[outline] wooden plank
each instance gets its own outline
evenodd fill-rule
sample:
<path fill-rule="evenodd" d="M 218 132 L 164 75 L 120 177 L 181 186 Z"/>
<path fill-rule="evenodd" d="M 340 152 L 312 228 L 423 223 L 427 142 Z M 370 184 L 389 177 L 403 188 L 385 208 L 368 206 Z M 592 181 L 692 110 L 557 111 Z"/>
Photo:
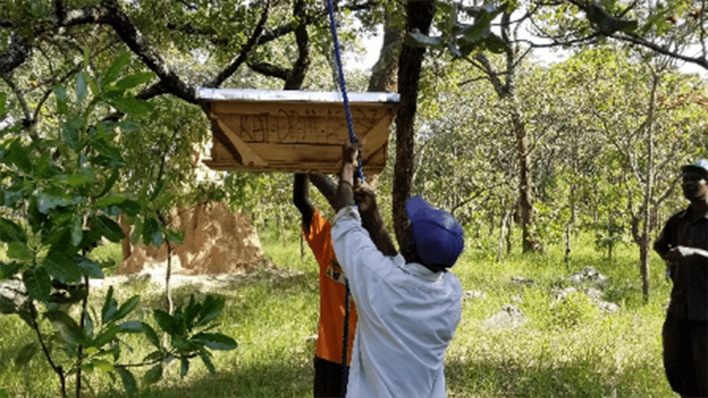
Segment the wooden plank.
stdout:
<path fill-rule="evenodd" d="M 219 162 L 206 159 L 202 162 L 211 169 L 221 171 L 236 171 L 243 170 L 265 172 L 271 172 L 275 171 L 286 172 L 298 172 L 309 173 L 313 172 L 325 174 L 336 174 L 340 171 L 333 166 L 333 164 L 311 163 L 301 163 L 271 164 L 262 167 L 258 166 L 245 166 L 235 162 Z M 380 174 L 383 168 L 382 166 L 364 166 L 364 172 L 369 179 L 374 175 Z"/>
<path fill-rule="evenodd" d="M 264 114 L 259 115 L 215 114 L 216 117 L 226 125 L 245 142 L 304 143 L 327 144 L 337 144 L 343 142 L 348 136 L 348 128 L 345 116 L 337 118 L 309 117 L 295 114 L 288 116 Z M 356 135 L 365 135 L 374 127 L 380 124 L 381 118 L 360 118 L 352 120 Z M 382 118 L 391 121 L 392 115 L 384 114 Z"/>
<path fill-rule="evenodd" d="M 216 120 L 219 126 L 229 140 L 234 146 L 237 150 L 241 156 L 244 165 L 264 166 L 268 163 L 259 156 L 245 143 L 228 127 L 223 123 L 219 120 Z"/>
<path fill-rule="evenodd" d="M 211 112 L 218 114 L 230 114 L 258 115 L 263 113 L 274 114 L 285 114 L 289 115 L 293 113 L 301 114 L 310 117 L 345 117 L 345 112 L 342 103 L 334 102 L 313 103 L 311 102 L 270 102 L 248 101 L 215 101 L 211 103 Z M 393 107 L 387 104 L 355 103 L 350 103 L 350 109 L 353 119 L 360 118 L 382 118 L 386 113 L 390 113 Z"/>

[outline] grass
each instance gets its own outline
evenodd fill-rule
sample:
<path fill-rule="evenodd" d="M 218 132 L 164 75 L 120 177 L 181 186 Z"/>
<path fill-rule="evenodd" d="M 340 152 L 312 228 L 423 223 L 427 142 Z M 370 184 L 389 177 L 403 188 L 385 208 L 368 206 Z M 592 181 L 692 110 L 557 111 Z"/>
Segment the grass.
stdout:
<path fill-rule="evenodd" d="M 663 266 L 656 256 L 652 260 L 651 298 L 647 304 L 643 302 L 639 278 L 637 247 L 619 247 L 612 262 L 593 250 L 591 237 L 581 236 L 575 243 L 570 269 L 563 263 L 562 248 L 549 247 L 547 254 L 522 255 L 514 252 L 501 263 L 495 263 L 487 252 L 468 248 L 452 271 L 460 278 L 464 290 L 480 290 L 487 298 L 464 300 L 462 320 L 446 355 L 446 372 L 449 397 L 673 397 L 663 373 L 660 332 L 671 284 L 663 279 Z M 318 294 L 317 267 L 308 248 L 301 258 L 299 237 L 291 231 L 286 247 L 276 233 L 261 233 L 264 252 L 278 268 L 253 271 L 229 286 L 209 292 L 225 297 L 228 302 L 218 330 L 237 339 L 239 347 L 232 351 L 214 353 L 217 375 L 211 376 L 200 361 L 192 361 L 188 377 L 180 379 L 178 363 L 172 363 L 162 380 L 151 387 L 139 381 L 142 397 L 312 397 L 314 341 L 307 338 L 317 332 Z M 16 316 L 0 316 L 0 393 L 4 387 L 10 397 L 54 397 L 58 395 L 58 383 L 45 361 L 38 356 L 25 368 L 15 368 L 12 360 L 32 338 L 30 329 Z M 573 295 L 565 306 L 554 303 L 554 290 L 567 285 L 564 278 L 589 264 L 611 279 L 603 291 L 604 298 L 621 306 L 621 311 L 610 315 L 603 313 L 581 295 Z M 139 319 L 153 323 L 149 308 L 162 306 L 162 296 L 139 282 L 117 289 L 120 303 L 136 293 L 143 296 L 136 314 Z M 484 327 L 483 321 L 498 311 L 504 303 L 517 305 L 528 319 L 524 326 L 511 330 L 494 330 Z M 97 372 L 86 378 L 91 389 L 84 390 L 83 397 L 122 397 L 121 384 Z M 150 352 L 146 343 L 131 334 L 125 341 L 134 351 L 124 350 L 125 361 L 138 362 Z M 190 293 L 202 298 L 208 291 L 195 287 L 184 287 L 173 292 L 178 304 L 188 299 Z M 534 279 L 535 285 L 520 288 L 509 283 L 514 275 Z M 104 293 L 98 292 L 92 304 L 98 309 Z"/>

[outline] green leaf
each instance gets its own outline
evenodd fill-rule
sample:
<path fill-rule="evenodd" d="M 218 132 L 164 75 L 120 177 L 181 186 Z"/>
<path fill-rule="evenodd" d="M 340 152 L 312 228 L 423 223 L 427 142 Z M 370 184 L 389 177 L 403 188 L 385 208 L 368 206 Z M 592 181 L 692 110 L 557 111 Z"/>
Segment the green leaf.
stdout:
<path fill-rule="evenodd" d="M 128 199 L 114 206 L 119 209 L 127 215 L 130 216 L 134 216 L 138 214 L 142 211 L 142 206 L 138 203 L 132 200 Z"/>
<path fill-rule="evenodd" d="M 0 218 L 0 241 L 9 242 L 19 241 L 20 242 L 27 242 L 27 239 L 23 229 L 18 225 L 12 221 L 8 219 L 4 218 Z"/>
<path fill-rule="evenodd" d="M 49 275 L 43 267 L 38 267 L 34 269 L 23 272 L 23 279 L 28 295 L 32 298 L 41 302 L 47 302 L 49 298 L 49 294 L 51 289 L 51 280 Z"/>
<path fill-rule="evenodd" d="M 10 145 L 6 157 L 21 171 L 28 174 L 32 172 L 32 165 L 29 158 L 28 153 L 22 145 L 19 139 L 15 139 Z"/>
<path fill-rule="evenodd" d="M 36 176 L 41 177 L 47 177 L 48 172 L 50 169 L 50 153 L 43 153 L 40 157 L 36 163 L 35 168 L 35 172 Z"/>
<path fill-rule="evenodd" d="M 202 360 L 207 368 L 210 374 L 214 375 L 216 372 L 215 368 L 208 354 L 208 353 L 200 351 L 199 355 Z"/>
<path fill-rule="evenodd" d="M 62 253 L 50 252 L 44 260 L 43 265 L 50 275 L 63 283 L 77 282 L 81 280 L 82 274 L 78 264 L 70 258 L 69 258 Z"/>
<path fill-rule="evenodd" d="M 203 326 L 207 324 L 214 319 L 219 316 L 223 309 L 225 305 L 224 299 L 219 298 L 217 299 L 210 295 L 206 298 L 200 313 L 199 320 L 195 326 Z"/>
<path fill-rule="evenodd" d="M 113 288 L 114 287 L 110 286 L 106 297 L 103 304 L 101 313 L 102 317 L 102 323 L 105 324 L 111 322 L 117 310 L 117 301 L 113 297 Z"/>
<path fill-rule="evenodd" d="M 69 185 L 73 187 L 80 187 L 88 185 L 93 183 L 93 176 L 86 174 L 69 174 L 71 175 L 64 176 L 62 181 L 66 182 Z M 79 172 L 84 169 L 83 168 L 79 170 Z"/>
<path fill-rule="evenodd" d="M 487 49 L 494 53 L 499 54 L 504 53 L 508 47 L 506 43 L 498 36 L 494 34 L 490 34 L 484 42 Z"/>
<path fill-rule="evenodd" d="M 27 247 L 25 243 L 19 241 L 16 241 L 8 243 L 7 254 L 6 252 L 8 258 L 20 260 L 31 260 L 34 256 L 33 251 Z"/>
<path fill-rule="evenodd" d="M 2 92 L 0 92 L 0 116 L 4 115 L 6 111 L 6 93 Z"/>
<path fill-rule="evenodd" d="M 162 366 L 162 364 L 157 364 L 149 370 L 146 373 L 144 377 L 144 381 L 149 384 L 153 384 L 160 380 L 162 376 L 163 371 Z"/>
<path fill-rule="evenodd" d="M 133 227 L 133 232 L 132 232 L 130 240 L 132 245 L 136 245 L 140 239 L 143 234 L 143 225 L 144 225 L 141 219 L 137 218 L 135 223 Z"/>
<path fill-rule="evenodd" d="M 142 333 L 143 331 L 143 322 L 137 321 L 127 321 L 120 324 L 119 325 L 120 332 L 125 333 Z"/>
<path fill-rule="evenodd" d="M 85 72 L 79 72 L 77 76 L 76 91 L 77 101 L 76 99 L 77 105 L 81 103 L 85 97 L 87 93 L 87 83 L 85 75 Z"/>
<path fill-rule="evenodd" d="M 94 324 L 93 319 L 89 311 L 84 311 L 85 322 L 84 327 L 84 335 L 88 339 L 92 339 L 94 334 Z M 89 352 L 85 352 L 86 355 L 90 355 Z"/>
<path fill-rule="evenodd" d="M 119 127 L 124 131 L 129 132 L 133 132 L 141 130 L 141 126 L 134 122 L 128 121 L 123 121 L 119 123 L 118 124 L 118 128 Z"/>
<path fill-rule="evenodd" d="M 230 350 L 237 348 L 237 344 L 235 340 L 230 337 L 219 333 L 198 333 L 190 339 L 194 342 L 202 344 L 212 349 L 217 350 L 221 350 L 225 351 Z"/>
<path fill-rule="evenodd" d="M 120 170 L 116 168 L 117 169 L 114 169 L 111 175 L 106 182 L 103 189 L 102 190 L 96 197 L 96 198 L 100 198 L 107 194 L 111 189 L 114 185 L 118 178 L 120 174 Z"/>
<path fill-rule="evenodd" d="M 145 117 L 149 116 L 151 111 L 153 110 L 153 106 L 149 102 L 131 97 L 120 97 L 109 100 L 110 104 L 115 107 L 119 111 L 131 115 Z"/>
<path fill-rule="evenodd" d="M 160 350 L 155 350 L 143 358 L 143 362 L 150 362 L 159 360 L 163 360 L 168 359 L 164 356 L 169 355 L 169 354 Z"/>
<path fill-rule="evenodd" d="M 75 321 L 66 313 L 62 311 L 49 311 L 45 313 L 45 317 L 51 321 L 57 329 L 63 341 L 71 345 L 77 345 L 83 341 L 83 334 L 81 329 Z"/>
<path fill-rule="evenodd" d="M 70 201 L 60 196 L 44 192 L 40 192 L 36 194 L 38 209 L 42 214 L 48 214 L 52 210 L 58 207 L 63 207 L 69 205 Z"/>
<path fill-rule="evenodd" d="M 101 269 L 100 264 L 86 257 L 82 257 L 78 264 L 82 274 L 91 278 L 96 278 L 100 279 L 104 278 L 104 274 Z"/>
<path fill-rule="evenodd" d="M 184 318 L 187 329 L 191 329 L 201 309 L 201 304 L 196 302 L 193 294 L 192 294 L 188 303 L 184 311 Z"/>
<path fill-rule="evenodd" d="M 115 366 L 114 368 L 113 364 L 108 361 L 101 359 L 96 358 L 91 360 L 91 363 L 94 367 L 99 369 L 109 374 L 115 371 Z"/>
<path fill-rule="evenodd" d="M 185 357 L 186 358 L 181 358 L 181 369 L 180 373 L 182 379 L 183 378 L 188 374 L 189 368 L 189 359 Z"/>
<path fill-rule="evenodd" d="M 2 196 L 0 196 L 0 204 L 10 208 L 15 208 L 18 202 L 24 198 L 23 190 L 2 190 Z"/>
<path fill-rule="evenodd" d="M 0 279 L 4 279 L 9 278 L 17 274 L 22 267 L 22 264 L 17 262 L 9 262 L 11 263 L 0 262 Z"/>
<path fill-rule="evenodd" d="M 137 395 L 137 385 L 134 377 L 129 370 L 122 366 L 116 366 L 115 369 L 121 378 L 127 397 L 133 397 Z"/>
<path fill-rule="evenodd" d="M 144 322 L 142 322 L 142 324 L 143 332 L 146 337 L 152 344 L 158 348 L 162 348 L 156 332 L 155 331 L 150 325 Z"/>
<path fill-rule="evenodd" d="M 69 112 L 67 104 L 67 97 L 65 87 L 58 85 L 53 88 L 57 103 L 57 110 L 62 114 L 67 115 Z"/>
<path fill-rule="evenodd" d="M 113 341 L 120 330 L 118 326 L 114 324 L 110 323 L 108 327 L 95 338 L 89 345 L 100 349 L 102 347 L 106 344 Z"/>
<path fill-rule="evenodd" d="M 120 307 L 115 314 L 113 320 L 120 320 L 126 316 L 135 309 L 140 300 L 140 296 L 136 296 L 138 295 L 132 297 L 120 306 Z"/>
<path fill-rule="evenodd" d="M 185 235 L 185 231 L 182 229 L 178 230 L 169 230 L 165 231 L 165 238 L 171 242 L 175 244 L 180 245 L 183 243 Z"/>
<path fill-rule="evenodd" d="M 123 196 L 106 196 L 97 201 L 95 204 L 96 207 L 101 208 L 119 204 L 125 201 L 127 199 Z"/>
<path fill-rule="evenodd" d="M 172 316 L 165 312 L 156 308 L 153 313 L 154 318 L 160 328 L 167 333 L 171 335 L 177 334 L 178 327 L 177 322 Z"/>
<path fill-rule="evenodd" d="M 83 125 L 83 121 L 78 117 L 76 116 L 66 121 L 61 123 L 62 133 L 62 138 L 63 142 L 67 144 L 74 152 L 78 152 L 80 136 L 80 131 Z"/>
<path fill-rule="evenodd" d="M 121 228 L 116 222 L 109 218 L 105 216 L 92 216 L 91 219 L 92 224 L 97 231 L 98 231 L 110 241 L 116 243 L 121 241 L 125 236 Z"/>
<path fill-rule="evenodd" d="M 149 197 L 148 201 L 152 202 L 153 201 L 160 195 L 162 191 L 165 186 L 165 179 L 160 179 L 157 183 L 155 188 L 154 190 Z"/>
<path fill-rule="evenodd" d="M 154 247 L 159 248 L 162 242 L 162 234 L 161 227 L 155 219 L 150 217 L 145 219 L 144 223 L 143 232 L 143 243 L 146 245 L 153 244 Z"/>
<path fill-rule="evenodd" d="M 72 219 L 71 228 L 71 241 L 72 245 L 77 246 L 81 243 L 83 236 L 83 220 L 80 216 L 75 214 Z"/>
<path fill-rule="evenodd" d="M 412 47 L 424 47 L 439 48 L 442 46 L 443 42 L 441 37 L 432 37 L 421 33 L 417 29 L 407 33 L 405 37 L 405 43 Z"/>
<path fill-rule="evenodd" d="M 21 367 L 25 365 L 32 359 L 39 349 L 39 345 L 38 341 L 33 341 L 21 348 L 18 354 L 15 358 L 15 366 Z"/>
<path fill-rule="evenodd" d="M 112 145 L 112 144 L 101 137 L 93 137 L 91 141 L 92 147 L 101 154 L 109 158 L 114 159 L 117 161 L 123 161 L 123 158 L 119 149 Z"/>
<path fill-rule="evenodd" d="M 143 72 L 139 73 L 135 73 L 131 75 L 125 77 L 117 82 L 116 85 L 119 88 L 126 90 L 134 87 L 141 84 L 149 82 L 153 77 L 155 73 L 149 72 Z"/>
<path fill-rule="evenodd" d="M 122 72 L 130 60 L 131 56 L 131 52 L 125 52 L 117 57 L 113 62 L 108 68 L 103 76 L 102 82 L 105 85 L 109 84 L 115 81 Z"/>

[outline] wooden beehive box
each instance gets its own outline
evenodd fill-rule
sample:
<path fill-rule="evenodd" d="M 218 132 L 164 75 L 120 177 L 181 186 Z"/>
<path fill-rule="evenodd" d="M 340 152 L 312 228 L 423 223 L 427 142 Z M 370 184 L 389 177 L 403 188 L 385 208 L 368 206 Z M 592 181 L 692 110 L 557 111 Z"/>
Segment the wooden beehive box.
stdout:
<path fill-rule="evenodd" d="M 338 173 L 341 166 L 342 144 L 349 138 L 349 134 L 346 116 L 340 93 L 320 92 L 219 89 L 201 89 L 196 94 L 212 121 L 213 142 L 210 159 L 203 162 L 210 168 L 216 170 L 234 170 L 245 169 L 259 171 L 314 172 L 333 174 Z M 389 130 L 398 102 L 398 94 L 384 93 L 348 93 L 355 135 L 363 143 L 362 158 L 364 174 L 379 174 L 386 164 Z"/>

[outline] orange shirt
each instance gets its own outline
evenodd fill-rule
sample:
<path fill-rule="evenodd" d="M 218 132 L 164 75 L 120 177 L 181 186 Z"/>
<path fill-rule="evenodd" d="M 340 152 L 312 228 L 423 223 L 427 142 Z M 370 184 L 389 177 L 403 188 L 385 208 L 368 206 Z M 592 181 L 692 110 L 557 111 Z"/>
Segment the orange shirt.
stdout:
<path fill-rule="evenodd" d="M 337 261 L 332 244 L 331 233 L 331 224 L 315 209 L 312 220 L 309 234 L 303 230 L 304 235 L 319 265 L 320 305 L 320 314 L 316 355 L 321 358 L 332 362 L 341 363 L 342 358 L 343 330 L 344 315 L 345 279 L 341 268 Z M 357 316 L 354 303 L 350 298 L 350 304 L 347 366 L 351 362 L 352 349 L 356 326 Z"/>

